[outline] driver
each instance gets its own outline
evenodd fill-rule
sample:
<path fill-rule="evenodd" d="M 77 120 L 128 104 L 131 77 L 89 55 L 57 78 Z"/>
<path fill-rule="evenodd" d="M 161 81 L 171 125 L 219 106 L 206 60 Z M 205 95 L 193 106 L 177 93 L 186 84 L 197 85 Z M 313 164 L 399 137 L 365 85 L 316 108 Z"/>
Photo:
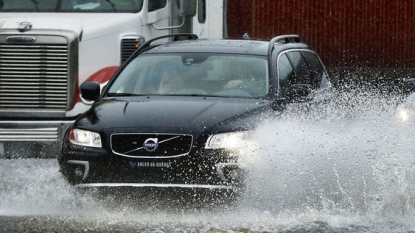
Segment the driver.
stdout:
<path fill-rule="evenodd" d="M 252 91 L 255 90 L 255 78 L 252 74 L 239 72 L 237 75 L 236 75 L 224 85 L 224 89 L 237 89 L 245 91 L 251 94 Z"/>

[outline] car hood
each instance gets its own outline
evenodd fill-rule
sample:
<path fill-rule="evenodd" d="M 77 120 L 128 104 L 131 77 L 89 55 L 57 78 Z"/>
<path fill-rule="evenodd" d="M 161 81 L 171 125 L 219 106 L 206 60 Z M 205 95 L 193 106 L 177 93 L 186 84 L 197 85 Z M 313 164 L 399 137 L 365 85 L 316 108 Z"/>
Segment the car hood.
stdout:
<path fill-rule="evenodd" d="M 153 97 L 142 97 L 136 98 L 132 101 L 118 99 L 116 100 L 102 100 L 94 104 L 92 108 L 80 117 L 76 122 L 75 127 L 99 131 L 108 128 L 124 131 L 130 129 L 146 132 L 159 132 L 198 131 L 223 132 L 241 129 L 248 129 L 254 127 L 261 119 L 270 108 L 270 102 L 250 99 L 234 99 L 191 97 L 173 97 L 169 98 Z"/>

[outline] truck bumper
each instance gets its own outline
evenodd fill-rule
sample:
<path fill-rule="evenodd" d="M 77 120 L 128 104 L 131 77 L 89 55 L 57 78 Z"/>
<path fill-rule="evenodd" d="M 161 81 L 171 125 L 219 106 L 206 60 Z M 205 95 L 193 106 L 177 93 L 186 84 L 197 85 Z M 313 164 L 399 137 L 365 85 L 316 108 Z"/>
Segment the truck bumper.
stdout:
<path fill-rule="evenodd" d="M 61 151 L 61 144 L 63 135 L 66 131 L 73 123 L 75 121 L 52 121 L 48 120 L 42 121 L 0 121 L 0 158 L 56 158 Z"/>

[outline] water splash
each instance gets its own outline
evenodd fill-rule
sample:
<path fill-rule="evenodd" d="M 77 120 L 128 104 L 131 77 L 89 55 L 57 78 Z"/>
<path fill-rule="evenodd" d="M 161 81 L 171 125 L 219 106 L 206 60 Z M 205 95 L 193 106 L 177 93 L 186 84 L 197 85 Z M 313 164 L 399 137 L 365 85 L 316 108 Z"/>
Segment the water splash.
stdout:
<path fill-rule="evenodd" d="M 400 221 L 414 216 L 414 188 L 415 160 L 413 143 L 415 138 L 413 122 L 402 123 L 396 119 L 396 106 L 401 99 L 370 92 L 341 92 L 331 104 L 313 109 L 306 112 L 294 110 L 286 113 L 280 118 L 265 123 L 256 131 L 256 143 L 262 146 L 256 155 L 257 159 L 254 163 L 243 204 L 252 206 L 254 209 L 270 211 L 277 216 L 301 216 L 305 213 L 314 216 L 358 216 L 376 221 Z"/>
<path fill-rule="evenodd" d="M 73 213 L 73 211 L 86 210 L 94 203 L 91 197 L 82 195 L 74 190 L 64 179 L 59 172 L 56 160 L 21 159 L 21 160 L 1 160 L 0 179 L 0 215 L 48 215 Z"/>

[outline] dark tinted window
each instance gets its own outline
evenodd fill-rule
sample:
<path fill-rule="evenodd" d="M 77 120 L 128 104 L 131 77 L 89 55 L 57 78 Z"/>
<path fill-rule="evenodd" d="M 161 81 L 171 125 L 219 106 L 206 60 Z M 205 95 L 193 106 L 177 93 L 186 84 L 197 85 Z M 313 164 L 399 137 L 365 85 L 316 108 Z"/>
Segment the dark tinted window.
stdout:
<path fill-rule="evenodd" d="M 167 0 L 149 0 L 148 5 L 148 10 L 149 12 L 157 10 L 165 7 L 167 3 Z"/>
<path fill-rule="evenodd" d="M 322 80 L 322 79 L 325 75 L 325 71 L 323 66 L 318 57 L 315 53 L 303 51 L 302 53 L 305 58 L 310 66 L 312 78 L 312 83 L 314 88 L 318 87 Z"/>
<path fill-rule="evenodd" d="M 292 52 L 288 52 L 287 54 L 288 58 L 294 69 L 294 74 L 291 78 L 289 82 L 291 83 L 289 84 L 312 84 L 313 82 L 313 78 L 311 69 L 302 55 L 299 51 L 296 51 Z"/>
<path fill-rule="evenodd" d="M 277 65 L 278 71 L 278 76 L 279 84 L 279 88 L 282 93 L 284 93 L 284 90 L 288 88 L 289 84 L 289 80 L 292 79 L 293 74 L 294 76 L 294 71 L 292 66 L 289 60 L 288 59 L 286 54 L 282 54 L 284 55 L 281 55 L 278 61 L 278 67 Z"/>

